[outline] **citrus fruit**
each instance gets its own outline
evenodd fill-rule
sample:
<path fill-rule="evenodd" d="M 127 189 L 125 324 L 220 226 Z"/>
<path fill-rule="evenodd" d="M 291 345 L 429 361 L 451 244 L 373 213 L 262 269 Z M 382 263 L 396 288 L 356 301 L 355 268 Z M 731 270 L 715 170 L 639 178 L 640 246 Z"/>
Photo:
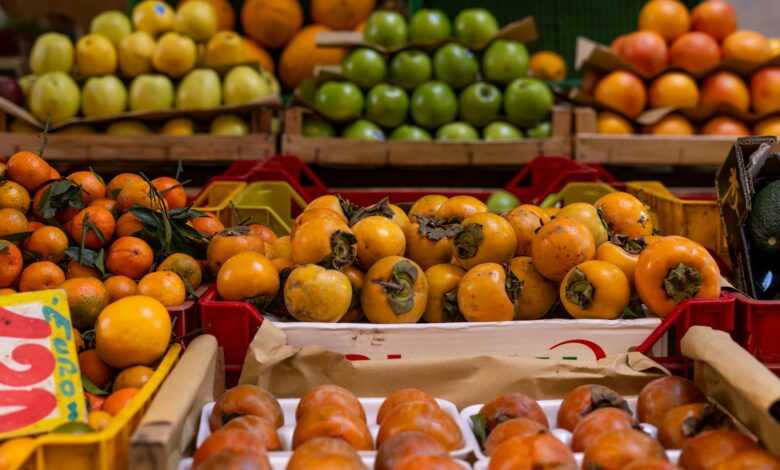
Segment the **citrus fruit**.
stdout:
<path fill-rule="evenodd" d="M 88 423 L 94 430 L 98 432 L 104 429 L 109 425 L 111 421 L 112 415 L 105 411 L 99 410 L 90 411 L 88 415 Z"/>
<path fill-rule="evenodd" d="M 85 331 L 91 329 L 94 325 L 95 321 L 100 313 L 110 302 L 110 298 L 107 290 L 99 279 L 91 278 L 75 278 L 66 280 L 60 287 L 65 290 L 73 324 L 78 330 Z"/>
<path fill-rule="evenodd" d="M 192 256 L 182 253 L 174 253 L 163 260 L 157 267 L 157 271 L 170 271 L 179 275 L 184 282 L 188 283 L 194 290 L 201 286 L 202 279 L 202 271 L 200 265 Z"/>
<path fill-rule="evenodd" d="M 117 376 L 113 384 L 113 390 L 116 391 L 125 388 L 142 388 L 147 383 L 155 371 L 149 367 L 143 366 L 134 366 L 123 370 Z"/>
<path fill-rule="evenodd" d="M 28 191 L 20 184 L 9 180 L 0 182 L 0 208 L 8 208 L 15 209 L 23 213 L 26 213 L 30 205 L 30 196 Z"/>
<path fill-rule="evenodd" d="M 145 275 L 138 283 L 138 294 L 154 298 L 161 302 L 164 306 L 169 307 L 181 305 L 186 300 L 186 287 L 178 274 L 168 271 L 157 271 Z"/>
<path fill-rule="evenodd" d="M 111 368 L 102 361 L 100 359 L 94 349 L 89 349 L 78 354 L 79 367 L 82 375 L 85 377 L 96 386 L 101 389 L 107 386 L 111 379 Z"/>
<path fill-rule="evenodd" d="M 124 297 L 138 294 L 138 287 L 135 281 L 126 276 L 120 275 L 114 275 L 109 277 L 104 281 L 104 285 L 109 295 L 110 301 L 114 302 Z"/>
<path fill-rule="evenodd" d="M 122 411 L 139 391 L 137 388 L 126 388 L 115 391 L 105 399 L 102 410 L 114 417 Z"/>
<path fill-rule="evenodd" d="M 150 297 L 138 295 L 123 298 L 105 308 L 99 316 L 95 327 L 97 351 L 101 359 L 109 365 L 116 368 L 124 368 L 136 365 L 148 365 L 153 363 L 165 353 L 171 337 L 171 321 L 169 313 L 159 301 Z"/>
<path fill-rule="evenodd" d="M 52 289 L 60 286 L 65 280 L 65 275 L 61 268 L 55 264 L 49 261 L 40 261 L 28 265 L 22 272 L 19 281 L 19 292 L 25 292 Z"/>
<path fill-rule="evenodd" d="M 114 241 L 109 248 L 106 255 L 106 268 L 113 274 L 126 276 L 132 279 L 139 279 L 148 272 L 152 265 L 153 261 L 153 253 L 151 247 L 142 239 L 130 236 L 125 236 Z"/>

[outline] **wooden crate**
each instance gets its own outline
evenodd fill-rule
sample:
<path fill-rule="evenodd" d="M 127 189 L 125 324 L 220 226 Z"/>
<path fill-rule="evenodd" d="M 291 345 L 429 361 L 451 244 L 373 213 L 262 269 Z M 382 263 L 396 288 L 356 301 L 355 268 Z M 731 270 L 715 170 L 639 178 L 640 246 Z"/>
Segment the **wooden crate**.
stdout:
<path fill-rule="evenodd" d="M 576 160 L 586 163 L 602 163 L 614 165 L 670 165 L 693 166 L 719 166 L 724 161 L 736 139 L 732 137 L 696 135 L 688 136 L 624 135 L 607 135 L 597 133 L 596 112 L 593 108 L 577 108 L 574 112 L 575 127 L 574 154 Z"/>
<path fill-rule="evenodd" d="M 307 138 L 302 135 L 303 116 L 307 111 L 299 106 L 286 110 L 281 147 L 282 153 L 299 157 L 306 162 L 332 166 L 366 166 L 371 167 L 394 166 L 398 167 L 429 166 L 515 166 L 525 164 L 539 155 L 560 156 L 571 156 L 572 113 L 568 107 L 556 107 L 552 114 L 553 136 L 545 139 L 529 139 L 511 142 L 442 142 L 364 141 L 336 138 Z"/>

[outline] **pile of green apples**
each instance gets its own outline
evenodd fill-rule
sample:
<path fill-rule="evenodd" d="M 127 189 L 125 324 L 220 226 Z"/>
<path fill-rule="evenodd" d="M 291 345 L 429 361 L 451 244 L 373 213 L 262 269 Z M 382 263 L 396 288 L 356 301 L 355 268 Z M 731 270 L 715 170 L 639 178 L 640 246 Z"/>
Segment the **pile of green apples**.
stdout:
<path fill-rule="evenodd" d="M 309 91 L 301 91 L 321 117 L 310 115 L 304 121 L 303 134 L 310 137 L 335 137 L 339 125 L 343 138 L 382 140 L 388 135 L 391 140 L 429 141 L 435 138 L 442 141 L 501 141 L 548 137 L 551 132 L 549 118 L 554 102 L 553 94 L 544 82 L 528 77 L 529 54 L 523 43 L 495 37 L 500 28 L 496 19 L 488 10 L 474 8 L 461 11 L 453 22 L 440 10 L 424 9 L 417 12 L 408 23 L 401 14 L 391 11 L 377 11 L 366 21 L 363 38 L 368 47 L 352 48 L 341 64 L 342 80 L 331 80 L 316 85 L 309 83 Z"/>

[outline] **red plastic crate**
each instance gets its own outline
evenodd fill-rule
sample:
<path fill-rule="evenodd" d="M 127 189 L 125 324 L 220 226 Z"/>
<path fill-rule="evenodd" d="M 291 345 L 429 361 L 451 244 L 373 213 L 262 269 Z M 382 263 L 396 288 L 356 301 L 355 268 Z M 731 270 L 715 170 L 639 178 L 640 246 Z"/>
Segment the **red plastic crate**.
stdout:
<path fill-rule="evenodd" d="M 199 313 L 199 307 L 197 299 L 193 300 L 188 300 L 184 303 L 175 307 L 169 307 L 168 311 L 171 317 L 173 324 L 173 334 L 176 339 L 184 345 L 189 344 L 192 339 L 201 333 L 201 321 Z"/>
<path fill-rule="evenodd" d="M 740 330 L 738 334 L 738 341 L 744 348 L 776 374 L 780 375 L 780 344 L 777 340 L 777 334 L 780 329 L 780 301 L 760 301 L 741 295 L 738 299 L 739 309 L 739 320 Z"/>

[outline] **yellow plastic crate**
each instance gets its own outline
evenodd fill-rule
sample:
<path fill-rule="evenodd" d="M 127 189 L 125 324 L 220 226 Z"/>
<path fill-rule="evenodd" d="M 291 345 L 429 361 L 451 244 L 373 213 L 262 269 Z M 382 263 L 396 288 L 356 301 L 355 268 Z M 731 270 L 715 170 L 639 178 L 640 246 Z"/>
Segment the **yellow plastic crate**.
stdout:
<path fill-rule="evenodd" d="M 685 200 L 677 198 L 661 183 L 654 181 L 638 181 L 626 183 L 627 192 L 636 196 L 654 212 L 657 218 L 658 227 L 662 234 L 684 236 L 699 243 L 716 254 L 724 262 L 729 262 L 728 247 L 720 219 L 719 207 L 716 200 Z"/>
<path fill-rule="evenodd" d="M 178 344 L 173 344 L 168 350 L 150 379 L 119 414 L 112 419 L 108 427 L 99 432 L 83 435 L 47 434 L 37 438 L 35 447 L 19 468 L 41 470 L 53 469 L 62 470 L 124 470 L 128 468 L 128 452 L 130 439 L 160 386 L 172 369 L 179 357 L 182 347 Z"/>
<path fill-rule="evenodd" d="M 209 184 L 196 199 L 193 203 L 193 208 L 203 212 L 213 214 L 227 227 L 234 225 L 233 217 L 231 206 L 234 199 L 247 185 L 247 183 L 238 181 L 216 181 Z"/>
<path fill-rule="evenodd" d="M 300 210 L 306 208 L 306 202 L 288 183 L 277 181 L 256 182 L 248 184 L 233 200 L 234 223 L 256 223 L 265 225 L 272 229 L 277 235 L 281 236 L 290 234 L 293 221 L 292 212 L 293 206 Z"/>

